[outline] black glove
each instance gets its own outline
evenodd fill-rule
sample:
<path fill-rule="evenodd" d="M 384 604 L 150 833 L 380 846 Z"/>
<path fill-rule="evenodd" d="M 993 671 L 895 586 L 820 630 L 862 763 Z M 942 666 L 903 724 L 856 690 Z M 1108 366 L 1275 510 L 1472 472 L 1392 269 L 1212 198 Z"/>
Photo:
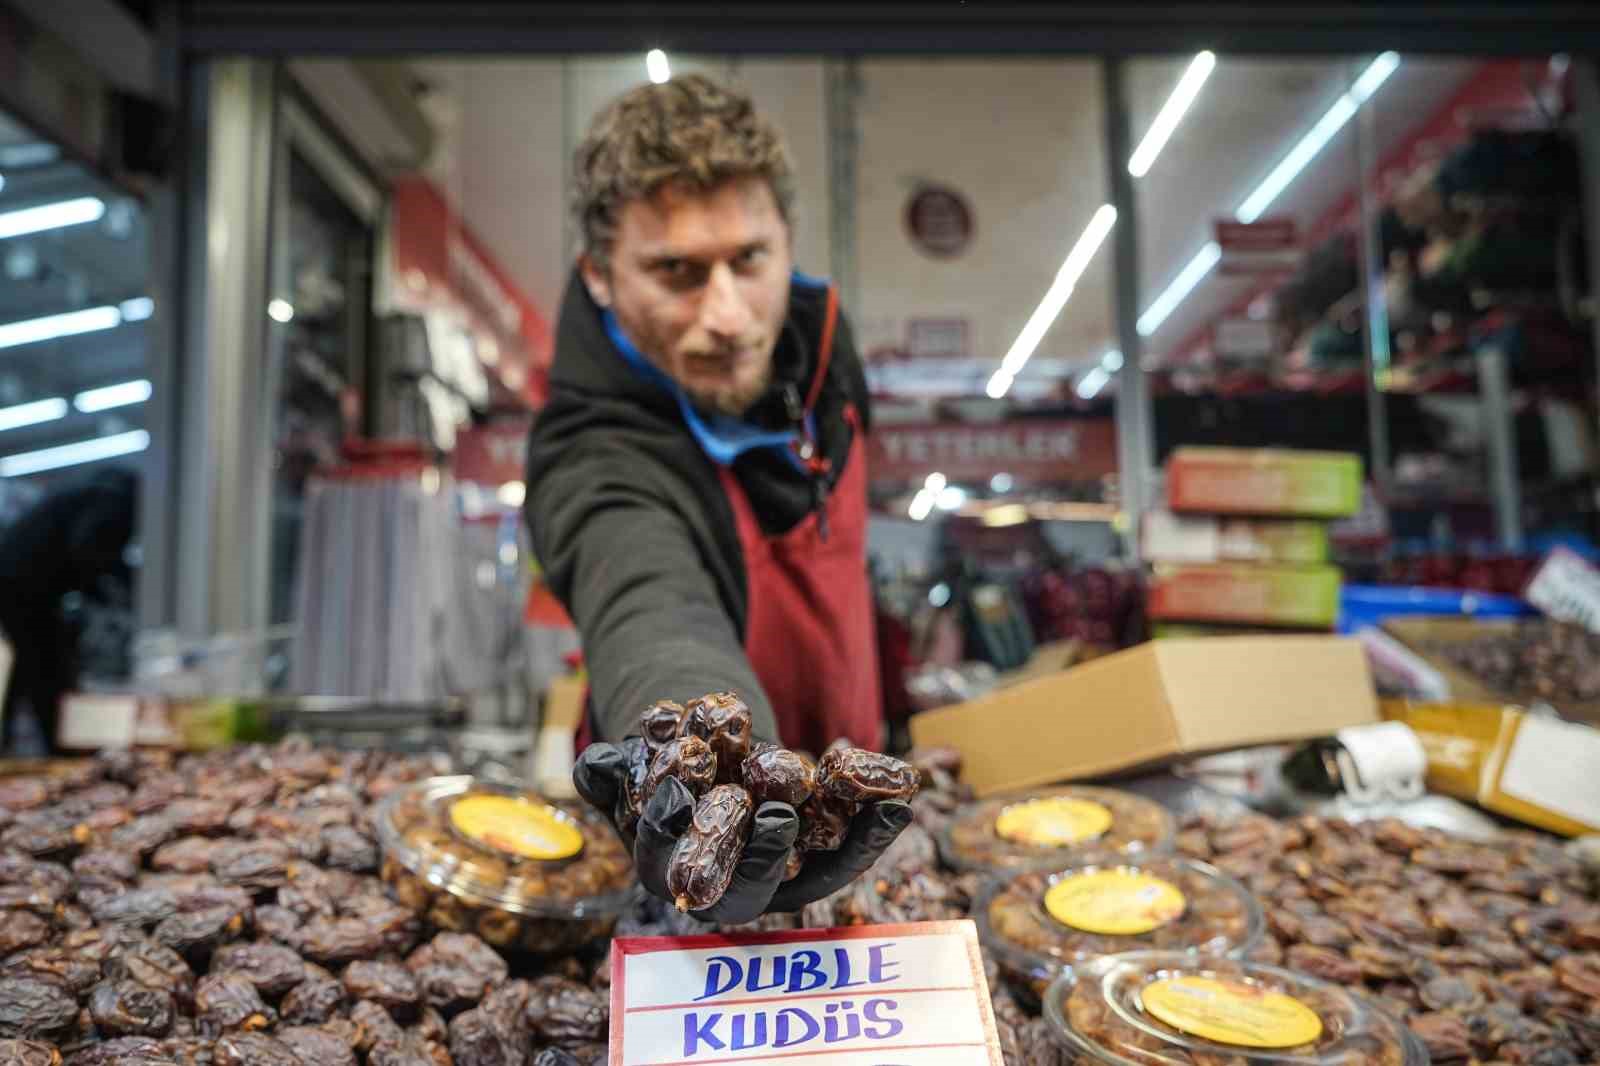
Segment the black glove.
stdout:
<path fill-rule="evenodd" d="M 747 923 L 764 913 L 793 911 L 833 893 L 862 874 L 912 820 L 911 806 L 903 802 L 887 801 L 868 805 L 853 818 L 843 845 L 833 852 L 809 852 L 799 874 L 788 882 L 782 880 L 787 860 L 800 826 L 798 814 L 790 804 L 766 802 L 756 811 L 750 836 L 728 889 L 715 905 L 691 914 L 699 920 L 729 925 Z M 626 782 L 635 747 L 643 744 L 642 738 L 628 737 L 618 744 L 596 743 L 587 747 L 574 769 L 574 782 L 581 796 L 608 816 L 631 850 L 640 880 L 649 892 L 667 901 L 673 898 L 666 888 L 666 869 L 675 845 L 692 820 L 695 798 L 681 782 L 668 777 L 647 803 L 633 834 L 628 833 Z"/>

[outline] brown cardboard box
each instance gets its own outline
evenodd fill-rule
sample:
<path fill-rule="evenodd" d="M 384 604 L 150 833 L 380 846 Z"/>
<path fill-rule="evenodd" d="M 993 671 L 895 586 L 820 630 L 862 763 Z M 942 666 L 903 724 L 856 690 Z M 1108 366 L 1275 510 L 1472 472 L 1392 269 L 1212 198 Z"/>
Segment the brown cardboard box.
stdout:
<path fill-rule="evenodd" d="M 1600 778 L 1600 731 L 1590 726 L 1530 715 L 1520 709 L 1498 704 L 1438 703 L 1386 699 L 1381 708 L 1384 718 L 1407 723 L 1417 734 L 1428 756 L 1427 787 L 1536 827 L 1571 836 L 1600 831 L 1600 791 L 1593 783 Z"/>
<path fill-rule="evenodd" d="M 1165 640 L 1143 644 L 1049 676 L 1027 681 L 968 702 L 924 712 L 911 718 L 910 732 L 916 745 L 949 745 L 964 753 L 963 777 L 980 795 L 1108 774 L 1191 754 L 1328 735 L 1343 727 L 1379 721 L 1378 706 L 1364 653 L 1356 641 L 1320 635 Z"/>

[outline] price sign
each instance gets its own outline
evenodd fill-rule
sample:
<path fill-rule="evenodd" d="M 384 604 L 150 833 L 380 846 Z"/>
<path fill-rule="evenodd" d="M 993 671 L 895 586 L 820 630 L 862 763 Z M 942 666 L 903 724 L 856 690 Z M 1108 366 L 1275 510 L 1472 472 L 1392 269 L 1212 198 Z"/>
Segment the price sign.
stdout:
<path fill-rule="evenodd" d="M 617 939 L 613 940 L 610 1066 L 666 1066 L 782 1060 L 791 1066 L 813 1063 L 831 1066 L 1004 1066 L 973 922 L 953 921 L 755 934 Z"/>

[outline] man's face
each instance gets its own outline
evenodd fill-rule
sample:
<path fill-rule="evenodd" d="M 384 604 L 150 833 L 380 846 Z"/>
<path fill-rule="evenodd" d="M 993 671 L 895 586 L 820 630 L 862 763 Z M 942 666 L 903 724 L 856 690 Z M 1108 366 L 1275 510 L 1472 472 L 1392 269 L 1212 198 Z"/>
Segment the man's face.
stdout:
<path fill-rule="evenodd" d="M 729 180 L 708 191 L 666 185 L 646 199 L 629 201 L 621 208 L 608 272 L 603 272 L 586 256 L 581 264 L 585 282 L 596 301 L 611 308 L 627 336 L 650 362 L 671 376 L 701 409 L 740 416 L 754 404 L 771 380 L 773 354 L 787 307 L 792 260 L 790 233 L 767 181 L 754 177 Z"/>

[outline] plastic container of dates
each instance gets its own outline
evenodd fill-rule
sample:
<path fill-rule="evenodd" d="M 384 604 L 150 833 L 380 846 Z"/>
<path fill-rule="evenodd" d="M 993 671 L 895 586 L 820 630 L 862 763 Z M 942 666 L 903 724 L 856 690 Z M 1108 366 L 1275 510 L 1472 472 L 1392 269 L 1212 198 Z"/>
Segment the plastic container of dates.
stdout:
<path fill-rule="evenodd" d="M 633 897 L 635 880 L 629 853 L 607 820 L 581 803 L 546 799 L 522 788 L 464 775 L 424 779 L 385 798 L 374 816 L 383 853 L 382 876 L 394 889 L 398 899 L 438 930 L 475 933 L 498 949 L 546 954 L 565 952 L 608 934 Z"/>
<path fill-rule="evenodd" d="M 1406 1027 L 1369 1001 L 1336 985 L 1275 966 L 1150 950 L 1107 956 L 1063 974 L 1045 990 L 1044 1011 L 1054 1036 L 1083 1060 L 1115 1066 L 1192 1066 L 1197 1062 L 1229 1062 L 1242 1066 L 1429 1066 L 1427 1050 Z"/>
<path fill-rule="evenodd" d="M 1140 860 L 1082 863 L 1056 871 L 1024 872 L 988 883 L 972 912 L 981 941 L 1000 968 L 1002 974 L 1025 1001 L 1037 1006 L 1050 982 L 1067 969 L 1101 957 L 1142 949 L 1229 958 L 1243 956 L 1265 935 L 1263 909 L 1243 885 L 1203 863 L 1175 857 L 1152 857 Z"/>
<path fill-rule="evenodd" d="M 940 836 L 941 851 L 947 863 L 960 870 L 999 873 L 1027 870 L 1056 869 L 1090 858 L 1132 858 L 1171 852 L 1177 828 L 1172 813 L 1156 802 L 1126 791 L 1088 786 L 1063 786 L 1031 792 L 994 797 L 971 805 L 958 812 Z"/>

